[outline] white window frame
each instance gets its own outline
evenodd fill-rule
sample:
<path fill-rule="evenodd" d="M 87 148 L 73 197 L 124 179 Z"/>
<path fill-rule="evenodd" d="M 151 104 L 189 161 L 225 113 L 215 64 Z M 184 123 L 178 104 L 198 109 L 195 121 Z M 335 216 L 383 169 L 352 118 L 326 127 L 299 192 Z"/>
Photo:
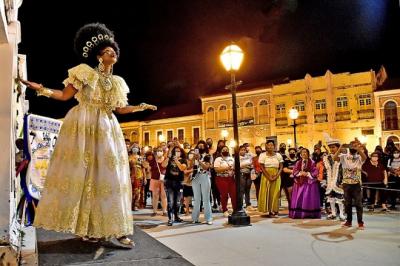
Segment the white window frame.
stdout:
<path fill-rule="evenodd" d="M 182 140 L 184 143 L 185 139 L 185 134 L 186 136 L 185 132 L 185 128 L 183 127 L 179 128 L 177 128 L 176 131 L 177 135 L 176 133 L 176 136 L 180 142 L 181 140 L 179 138 L 179 130 L 183 130 L 183 139 Z"/>
<path fill-rule="evenodd" d="M 348 97 L 346 96 L 340 96 L 336 98 L 336 107 L 339 108 L 348 108 Z"/>
<path fill-rule="evenodd" d="M 324 99 L 318 99 L 320 100 L 316 100 L 315 103 L 315 109 L 318 110 L 325 110 L 326 108 L 326 100 Z"/>

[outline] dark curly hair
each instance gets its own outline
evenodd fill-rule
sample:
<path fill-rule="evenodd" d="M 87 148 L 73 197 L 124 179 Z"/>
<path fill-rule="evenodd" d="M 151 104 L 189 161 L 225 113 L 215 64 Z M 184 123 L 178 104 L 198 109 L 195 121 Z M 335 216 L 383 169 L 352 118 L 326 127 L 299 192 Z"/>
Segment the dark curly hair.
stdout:
<path fill-rule="evenodd" d="M 77 54 L 82 61 L 92 67 L 98 66 L 98 61 L 97 56 L 101 54 L 101 51 L 108 47 L 112 47 L 116 53 L 117 57 L 121 56 L 120 55 L 120 50 L 118 44 L 114 39 L 114 35 L 112 31 L 107 28 L 104 24 L 98 23 L 91 23 L 85 25 L 78 30 L 75 36 L 74 43 L 74 49 Z M 92 47 L 88 47 L 87 43 L 91 44 Z M 87 52 L 84 50 L 88 50 Z"/>

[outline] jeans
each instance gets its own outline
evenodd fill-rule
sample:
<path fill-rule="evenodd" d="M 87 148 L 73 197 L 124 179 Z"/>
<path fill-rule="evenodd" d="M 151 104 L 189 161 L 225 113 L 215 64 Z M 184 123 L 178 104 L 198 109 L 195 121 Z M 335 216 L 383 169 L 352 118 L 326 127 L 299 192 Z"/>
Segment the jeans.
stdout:
<path fill-rule="evenodd" d="M 354 198 L 354 203 L 356 208 L 357 214 L 357 220 L 359 224 L 363 224 L 362 214 L 363 216 L 362 198 L 362 194 L 361 185 L 359 184 L 343 184 L 344 196 L 345 202 L 345 210 L 347 217 L 346 221 L 350 223 L 352 222 L 352 202 Z"/>
<path fill-rule="evenodd" d="M 211 188 L 211 183 L 209 173 L 197 173 L 197 177 L 192 182 L 192 186 L 194 197 L 194 204 L 192 213 L 192 217 L 193 221 L 199 221 L 200 209 L 201 201 L 203 202 L 204 212 L 204 217 L 207 222 L 212 221 L 211 201 L 209 200 Z"/>
<path fill-rule="evenodd" d="M 251 206 L 250 195 L 250 191 L 252 183 L 251 176 L 250 178 L 250 173 L 241 173 L 240 180 L 240 195 L 243 199 L 243 194 L 245 197 L 245 201 L 246 207 Z"/>
<path fill-rule="evenodd" d="M 167 193 L 168 207 L 168 216 L 169 220 L 178 220 L 179 218 L 178 214 L 182 195 L 181 190 L 183 187 L 181 183 L 181 181 L 173 180 L 166 180 L 165 184 L 165 188 Z"/>

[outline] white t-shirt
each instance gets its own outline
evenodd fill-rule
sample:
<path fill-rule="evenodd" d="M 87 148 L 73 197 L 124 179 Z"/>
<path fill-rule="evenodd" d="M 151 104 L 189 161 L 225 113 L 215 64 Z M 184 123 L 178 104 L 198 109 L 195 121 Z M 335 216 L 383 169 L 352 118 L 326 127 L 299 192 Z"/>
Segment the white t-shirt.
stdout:
<path fill-rule="evenodd" d="M 282 163 L 283 163 L 283 158 L 281 154 L 277 153 L 271 156 L 270 156 L 266 154 L 268 153 L 264 152 L 260 154 L 259 159 L 259 163 L 264 165 L 265 168 L 279 168 L 279 164 Z"/>
<path fill-rule="evenodd" d="M 226 158 L 220 157 L 216 158 L 214 162 L 214 168 L 224 167 L 233 166 L 234 164 L 234 158 L 230 156 L 228 157 L 224 157 Z M 217 173 L 217 176 L 229 176 L 233 174 L 231 171 L 225 171 L 227 172 Z"/>

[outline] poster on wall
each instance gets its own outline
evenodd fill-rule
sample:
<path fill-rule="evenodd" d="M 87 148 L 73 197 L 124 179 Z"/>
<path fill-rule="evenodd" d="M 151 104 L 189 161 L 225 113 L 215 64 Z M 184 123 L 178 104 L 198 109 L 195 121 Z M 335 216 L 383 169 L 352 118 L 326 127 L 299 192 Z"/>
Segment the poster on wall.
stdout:
<path fill-rule="evenodd" d="M 30 161 L 28 168 L 26 182 L 27 188 L 31 196 L 39 201 L 44 184 L 52 152 L 53 152 L 62 123 L 62 121 L 46 117 L 31 114 L 27 116 L 27 144 Z"/>

